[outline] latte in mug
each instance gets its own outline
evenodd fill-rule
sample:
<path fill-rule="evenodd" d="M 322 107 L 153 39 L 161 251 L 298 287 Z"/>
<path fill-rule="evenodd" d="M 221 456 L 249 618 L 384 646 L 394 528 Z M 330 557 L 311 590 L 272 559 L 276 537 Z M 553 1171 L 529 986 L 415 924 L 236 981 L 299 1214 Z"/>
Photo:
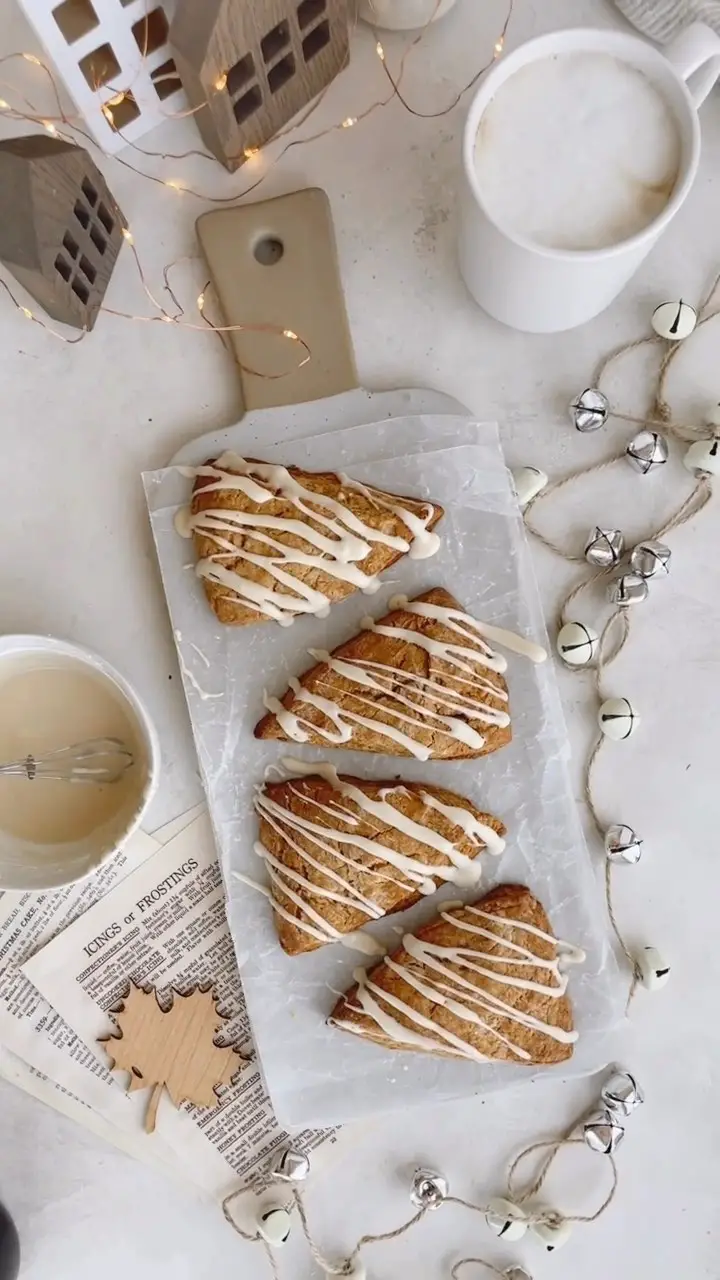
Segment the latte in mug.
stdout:
<path fill-rule="evenodd" d="M 672 196 L 681 168 L 681 137 L 675 116 L 659 90 L 643 72 L 605 52 L 580 51 L 558 54 L 528 64 L 501 84 L 483 114 L 477 136 L 475 160 L 482 199 L 490 216 L 500 227 L 538 245 L 563 250 L 597 250 L 616 245 L 643 231 L 660 215 Z"/>

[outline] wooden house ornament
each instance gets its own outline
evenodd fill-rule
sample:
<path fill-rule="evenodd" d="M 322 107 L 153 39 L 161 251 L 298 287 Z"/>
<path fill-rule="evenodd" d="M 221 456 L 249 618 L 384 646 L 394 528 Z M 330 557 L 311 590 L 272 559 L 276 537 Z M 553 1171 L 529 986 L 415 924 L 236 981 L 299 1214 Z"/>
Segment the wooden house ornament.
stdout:
<path fill-rule="evenodd" d="M 341 70 L 349 58 L 349 0 L 201 0 L 180 0 L 169 32 L 175 63 L 205 144 L 230 171 L 237 169 L 253 152 L 271 139 L 299 110 L 310 102 Z"/>
<path fill-rule="evenodd" d="M 41 134 L 0 141 L 0 260 L 52 318 L 77 328 L 92 330 L 123 241 L 124 218 L 101 174 L 86 150 L 73 144 Z"/>

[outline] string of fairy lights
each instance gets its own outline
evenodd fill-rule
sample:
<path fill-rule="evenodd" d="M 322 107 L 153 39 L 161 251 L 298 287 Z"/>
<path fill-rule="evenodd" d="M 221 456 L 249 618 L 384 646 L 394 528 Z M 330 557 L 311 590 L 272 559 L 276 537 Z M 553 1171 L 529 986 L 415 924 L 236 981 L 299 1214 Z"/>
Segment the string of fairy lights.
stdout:
<path fill-rule="evenodd" d="M 255 169 L 268 148 L 288 138 L 259 174 L 240 191 L 222 196 L 200 190 L 178 178 L 145 172 L 120 154 L 107 157 L 144 180 L 158 185 L 180 196 L 190 196 L 210 204 L 234 205 L 258 189 L 293 148 L 308 146 L 337 132 L 347 132 L 396 99 L 409 114 L 420 119 L 436 119 L 450 114 L 494 62 L 503 54 L 515 0 L 509 0 L 504 21 L 494 41 L 491 55 L 443 109 L 427 111 L 412 105 L 402 87 L 409 56 L 426 37 L 441 1 L 436 0 L 435 10 L 402 52 L 396 73 L 390 67 L 386 50 L 377 31 L 373 29 L 374 52 L 391 87 L 389 93 L 356 112 L 303 137 L 289 137 L 302 128 L 325 100 L 333 82 L 324 88 L 308 108 L 275 135 L 266 147 L 247 147 L 236 157 Z M 266 379 L 278 380 L 311 361 L 313 355 L 307 342 L 291 328 L 271 325 L 215 323 L 207 313 L 209 282 L 203 286 L 194 303 L 199 323 L 187 319 L 187 312 L 169 284 L 169 275 L 180 263 L 192 260 L 189 254 L 166 265 L 162 270 L 163 288 L 174 304 L 174 313 L 151 290 L 130 226 L 123 227 L 123 240 L 129 246 L 140 283 L 154 314 L 137 314 L 100 304 L 99 312 L 139 323 L 173 325 L 198 332 L 214 333 L 224 342 L 223 335 L 234 333 L 263 333 L 280 337 L 298 348 L 298 360 L 280 373 L 270 373 L 241 364 L 242 371 Z M 0 69 L 19 59 L 41 70 L 50 83 L 55 102 L 52 112 L 42 112 L 10 81 L 0 78 L 0 85 L 24 106 L 20 107 L 0 96 L 0 117 L 42 127 L 50 136 L 77 146 L 79 139 L 96 149 L 98 144 L 82 126 L 83 117 L 64 110 L 57 79 L 51 67 L 33 52 L 13 52 L 0 57 Z M 217 159 L 206 149 L 194 147 L 181 152 L 151 151 L 126 138 L 112 113 L 132 92 L 132 84 L 123 88 L 109 85 L 111 96 L 97 108 L 130 150 L 156 162 L 182 161 L 197 157 L 218 164 Z M 0 278 L 4 292 L 21 315 L 67 345 L 73 345 L 86 338 L 88 330 L 83 330 L 76 336 L 68 337 L 19 300 L 8 283 Z M 167 119 L 182 119 L 196 114 L 206 103 L 177 112 L 163 111 Z M 215 80 L 214 91 L 220 93 L 226 88 L 227 72 Z M 147 33 L 141 55 L 144 61 L 148 44 Z"/>

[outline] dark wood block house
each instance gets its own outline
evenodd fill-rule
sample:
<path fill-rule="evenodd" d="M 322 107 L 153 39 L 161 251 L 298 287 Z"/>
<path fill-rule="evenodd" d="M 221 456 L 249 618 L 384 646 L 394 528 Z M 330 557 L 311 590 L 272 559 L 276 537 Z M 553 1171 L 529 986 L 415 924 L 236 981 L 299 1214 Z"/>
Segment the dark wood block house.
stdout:
<path fill-rule="evenodd" d="M 40 134 L 0 141 L 0 260 L 53 319 L 79 328 L 92 329 L 107 288 L 122 243 L 125 220 L 96 165 L 85 149 L 48 135 Z"/>

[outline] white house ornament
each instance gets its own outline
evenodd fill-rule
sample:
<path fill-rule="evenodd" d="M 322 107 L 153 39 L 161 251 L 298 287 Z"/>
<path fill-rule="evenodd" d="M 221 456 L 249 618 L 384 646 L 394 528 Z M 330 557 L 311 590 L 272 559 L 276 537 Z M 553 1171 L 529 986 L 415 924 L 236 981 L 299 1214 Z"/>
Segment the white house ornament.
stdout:
<path fill-rule="evenodd" d="M 624 824 L 612 824 L 605 833 L 604 840 L 605 851 L 608 861 L 615 865 L 634 865 L 639 862 L 642 852 L 643 841 L 632 828 Z"/>
<path fill-rule="evenodd" d="M 614 741 L 621 741 L 630 737 L 639 722 L 639 718 L 628 699 L 622 697 L 607 699 L 601 704 L 598 714 L 598 723 L 603 734 Z"/>
<path fill-rule="evenodd" d="M 523 1238 L 528 1228 L 528 1223 L 523 1210 L 507 1199 L 501 1198 L 494 1198 L 488 1202 L 488 1211 L 485 1216 L 488 1227 L 494 1235 L 508 1242 L 515 1242 Z"/>
<path fill-rule="evenodd" d="M 607 422 L 610 408 L 608 398 L 597 388 L 587 388 L 573 400 L 570 406 L 571 421 L 577 430 L 582 433 L 587 433 L 597 430 Z"/>
<path fill-rule="evenodd" d="M 627 608 L 643 602 L 647 599 L 649 592 L 647 581 L 637 574 L 627 572 L 611 582 L 608 588 L 608 597 L 610 602 L 621 608 Z"/>
<path fill-rule="evenodd" d="M 511 475 L 519 506 L 524 507 L 541 492 L 548 485 L 548 476 L 540 469 L 528 466 L 512 470 Z"/>
<path fill-rule="evenodd" d="M 414 1175 L 412 1189 L 410 1195 L 411 1202 L 419 1209 L 436 1208 L 447 1198 L 449 1191 L 449 1186 L 446 1178 L 438 1172 L 426 1169 L 417 1169 Z"/>
<path fill-rule="evenodd" d="M 662 303 L 654 310 L 651 321 L 654 331 L 661 337 L 671 341 L 679 341 L 688 337 L 696 327 L 697 321 L 697 313 L 691 305 L 681 300 Z"/>
<path fill-rule="evenodd" d="M 669 977 L 670 969 L 656 948 L 647 945 L 633 956 L 636 976 L 643 987 L 651 991 L 661 989 L 667 982 Z"/>
<path fill-rule="evenodd" d="M 623 1116 L 628 1116 L 644 1102 L 644 1093 L 633 1076 L 629 1072 L 617 1067 L 601 1089 L 601 1098 L 605 1107 Z"/>
<path fill-rule="evenodd" d="M 270 1165 L 270 1174 L 275 1180 L 288 1183 L 299 1183 L 305 1181 L 309 1175 L 310 1169 L 310 1162 L 308 1156 L 302 1151 L 296 1148 L 288 1147 L 278 1152 Z"/>
<path fill-rule="evenodd" d="M 610 1154 L 615 1151 L 624 1138 L 624 1128 L 617 1116 L 607 1107 L 587 1117 L 583 1125 L 583 1135 L 586 1143 L 593 1151 L 603 1154 Z"/>
<path fill-rule="evenodd" d="M 642 474 L 647 474 L 667 463 L 669 455 L 668 441 L 659 433 L 644 428 L 630 441 L 626 448 L 625 455 L 632 466 Z"/>
<path fill-rule="evenodd" d="M 720 475 L 720 438 L 716 437 L 709 440 L 699 440 L 690 445 L 683 458 L 683 465 L 693 474 L 705 474 L 713 476 Z"/>
<path fill-rule="evenodd" d="M 564 663 L 570 666 L 583 666 L 588 664 L 594 657 L 599 641 L 598 633 L 592 628 L 578 622 L 568 622 L 561 627 L 557 637 L 556 644 L 557 650 Z"/>
<path fill-rule="evenodd" d="M 632 551 L 630 555 L 630 566 L 633 572 L 644 579 L 652 579 L 658 577 L 666 577 L 669 573 L 671 557 L 671 550 L 666 544 L 654 539 L 649 539 L 638 544 Z"/>
<path fill-rule="evenodd" d="M 271 1207 L 260 1211 L 257 1218 L 257 1230 L 264 1241 L 272 1248 L 279 1248 L 286 1243 L 290 1235 L 292 1222 L 288 1210 L 282 1207 Z"/>
<path fill-rule="evenodd" d="M 607 569 L 615 567 L 621 559 L 624 549 L 624 535 L 619 529 L 606 529 L 596 526 L 590 534 L 584 549 L 585 558 L 588 563 L 600 569 Z"/>
<path fill-rule="evenodd" d="M 548 1252 L 552 1252 L 566 1244 L 572 1232 L 572 1224 L 566 1219 L 558 1215 L 545 1222 L 531 1223 L 530 1231 L 543 1245 Z"/>

